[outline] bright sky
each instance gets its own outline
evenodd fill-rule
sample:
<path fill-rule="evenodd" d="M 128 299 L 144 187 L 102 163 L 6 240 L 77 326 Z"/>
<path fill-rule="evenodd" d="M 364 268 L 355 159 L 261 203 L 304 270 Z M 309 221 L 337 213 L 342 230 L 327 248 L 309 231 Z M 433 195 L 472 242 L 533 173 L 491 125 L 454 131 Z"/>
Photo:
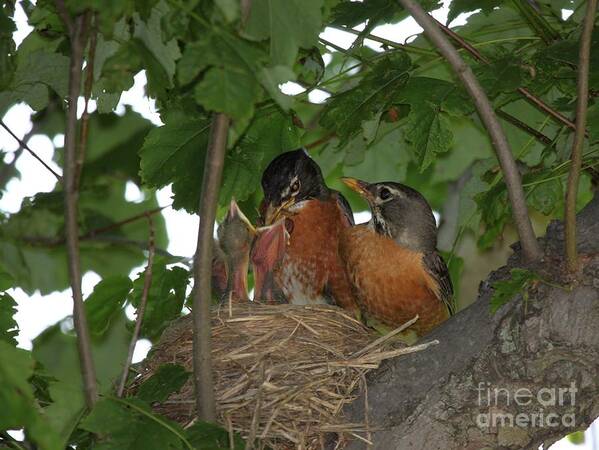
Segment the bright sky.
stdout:
<path fill-rule="evenodd" d="M 57 292 L 44 296 L 36 293 L 30 297 L 20 289 L 14 289 L 9 292 L 18 303 L 18 311 L 15 316 L 20 328 L 18 339 L 20 347 L 30 349 L 32 340 L 47 327 L 72 314 L 72 305 L 70 291 Z M 54 189 L 56 179 L 25 151 L 15 164 L 21 175 L 21 179 L 12 179 L 7 186 L 7 191 L 0 201 L 0 210 L 11 212 L 18 211 L 23 198 L 42 192 L 48 192 Z M 163 211 L 169 238 L 168 250 L 171 254 L 189 257 L 193 256 L 197 239 L 198 217 L 168 208 Z M 125 105 L 130 105 L 137 112 L 157 125 L 162 125 L 153 101 L 144 96 L 145 74 L 140 72 L 135 78 L 135 85 L 122 95 L 116 113 L 124 114 Z M 19 104 L 9 110 L 2 119 L 12 131 L 21 138 L 31 129 L 30 117 L 32 110 L 27 105 Z M 410 18 L 398 24 L 376 27 L 374 35 L 402 42 L 423 30 Z M 43 135 L 35 135 L 29 141 L 29 146 L 45 161 L 60 173 L 61 169 L 52 162 L 54 146 L 62 147 L 64 136 L 59 137 L 53 142 Z M 327 28 L 322 35 L 324 39 L 348 49 L 355 39 L 354 35 L 339 30 Z M 597 447 L 587 446 L 574 446 L 564 440 L 552 446 L 551 450 L 599 450 L 599 426 L 596 421 L 594 429 L 596 437 L 592 439 L 593 427 L 587 431 L 587 441 L 595 440 Z M 17 31 L 12 35 L 18 46 L 31 30 L 19 1 L 16 10 Z M 1 128 L 0 139 L 5 162 L 10 162 L 19 144 Z M 83 292 L 85 298 L 101 278 L 91 271 L 83 275 Z M 148 340 L 139 340 L 134 357 L 134 362 L 143 359 L 151 347 Z M 168 187 L 157 192 L 158 201 L 161 206 L 171 203 L 172 190 Z M 141 200 L 141 193 L 133 183 L 128 184 L 126 195 L 128 201 Z M 444 0 L 444 7 L 432 13 L 439 21 L 446 22 L 449 0 Z M 281 88 L 288 94 L 300 93 L 303 89 L 294 83 L 287 83 Z M 316 90 L 309 95 L 312 102 L 324 102 L 328 96 L 324 92 Z M 369 213 L 357 213 L 355 222 L 364 222 L 368 220 Z M 381 51 L 381 44 L 366 39 L 365 43 L 375 50 Z M 451 24 L 456 25 L 465 23 L 466 15 L 462 15 Z M 90 113 L 97 108 L 93 99 L 90 103 Z M 80 115 L 83 107 L 83 101 L 80 97 L 78 106 Z M 133 319 L 133 311 L 129 308 L 128 315 Z M 131 273 L 136 274 L 141 268 L 136 268 Z M 564 11 L 564 17 L 569 16 L 568 12 Z M 331 61 L 325 55 L 325 62 Z"/>

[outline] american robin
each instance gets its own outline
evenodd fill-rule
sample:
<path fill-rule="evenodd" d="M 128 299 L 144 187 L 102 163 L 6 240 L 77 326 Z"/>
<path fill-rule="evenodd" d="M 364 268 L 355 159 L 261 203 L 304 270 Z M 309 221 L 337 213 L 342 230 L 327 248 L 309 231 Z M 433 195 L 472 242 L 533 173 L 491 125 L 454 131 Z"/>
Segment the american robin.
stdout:
<path fill-rule="evenodd" d="M 239 208 L 235 200 L 232 200 L 228 211 L 223 221 L 219 226 L 217 231 L 219 252 L 215 252 L 215 255 L 220 255 L 225 264 L 226 272 L 226 289 L 224 293 L 221 297 L 221 301 L 227 299 L 231 295 L 233 300 L 238 301 L 249 301 L 247 285 L 247 279 L 249 264 L 249 256 L 250 250 L 255 234 L 255 229 L 244 214 Z M 222 278 L 222 268 L 215 272 L 215 265 L 218 270 L 218 259 L 213 260 L 213 280 Z"/>
<path fill-rule="evenodd" d="M 370 222 L 344 230 L 340 242 L 340 253 L 346 264 L 346 268 L 361 310 L 365 316 L 389 326 L 396 327 L 418 315 L 419 319 L 412 328 L 420 337 L 445 320 L 453 313 L 452 300 L 453 290 L 447 266 L 437 251 L 437 228 L 431 207 L 419 192 L 407 186 L 393 182 L 369 183 L 351 178 L 343 178 L 344 183 L 357 192 L 368 202 L 372 215 Z"/>
<path fill-rule="evenodd" d="M 297 304 L 334 303 L 344 308 L 355 309 L 356 306 L 348 279 L 338 252 L 339 236 L 342 230 L 353 225 L 353 216 L 348 203 L 340 193 L 327 187 L 320 168 L 304 148 L 281 154 L 271 161 L 262 176 L 264 199 L 260 208 L 262 223 L 269 226 L 282 218 L 287 219 L 287 226 L 290 236 L 282 263 L 274 275 L 275 282 L 290 303 Z"/>
<path fill-rule="evenodd" d="M 256 228 L 256 236 L 250 254 L 250 259 L 254 276 L 254 301 L 260 301 L 266 303 L 285 303 L 285 298 L 283 293 L 277 286 L 274 280 L 274 275 L 281 267 L 289 240 L 289 234 L 285 225 L 285 219 L 281 219 L 272 225 L 263 227 Z"/>

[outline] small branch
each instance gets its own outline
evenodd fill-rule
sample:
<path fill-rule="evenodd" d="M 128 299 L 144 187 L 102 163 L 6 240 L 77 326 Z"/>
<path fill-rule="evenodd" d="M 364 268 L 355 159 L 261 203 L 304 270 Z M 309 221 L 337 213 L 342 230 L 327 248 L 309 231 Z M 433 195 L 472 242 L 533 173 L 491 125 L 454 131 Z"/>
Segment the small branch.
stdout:
<path fill-rule="evenodd" d="M 573 130 L 576 128 L 575 124 L 559 112 L 553 109 L 542 100 L 531 93 L 527 88 L 520 87 L 516 90 L 536 107 L 542 111 L 550 115 L 555 119 L 564 124 Z M 485 64 L 490 64 L 490 60 L 480 53 L 477 49 L 448 27 L 433 19 L 442 31 L 454 40 L 477 60 Z"/>
<path fill-rule="evenodd" d="M 461 80 L 476 106 L 477 110 L 491 137 L 504 177 L 513 214 L 514 221 L 518 232 L 523 251 L 524 258 L 528 260 L 538 259 L 543 255 L 534 233 L 528 212 L 520 174 L 507 140 L 490 102 L 471 69 L 463 60 L 455 49 L 437 26 L 436 21 L 427 14 L 418 3 L 413 0 L 398 0 L 401 5 L 409 12 L 423 29 L 426 35 L 446 59 Z"/>
<path fill-rule="evenodd" d="M 80 235 L 79 238 L 81 240 L 92 238 L 99 234 L 105 233 L 121 227 L 122 226 L 134 222 L 150 215 L 156 214 L 166 208 L 170 207 L 172 205 L 166 205 L 161 207 L 160 207 L 149 210 L 143 212 L 122 220 L 103 227 L 96 228 L 89 231 L 84 234 Z"/>
<path fill-rule="evenodd" d="M 210 318 L 211 290 L 211 278 L 213 233 L 219 189 L 222 176 L 227 137 L 230 120 L 226 115 L 219 113 L 214 116 L 212 124 L 210 139 L 205 160 L 199 213 L 200 219 L 198 237 L 194 266 L 193 321 L 193 372 L 197 411 L 200 420 L 214 422 L 216 416 L 215 409 L 214 388 L 211 357 L 211 322 Z"/>
<path fill-rule="evenodd" d="M 310 150 L 328 142 L 335 137 L 336 137 L 336 133 L 330 133 L 318 139 L 317 140 L 305 145 L 306 150 Z"/>
<path fill-rule="evenodd" d="M 518 128 L 529 134 L 543 144 L 547 146 L 553 145 L 553 141 L 547 136 L 531 127 L 514 116 L 501 110 L 502 109 L 495 109 L 497 115 Z"/>
<path fill-rule="evenodd" d="M 155 231 L 151 213 L 146 215 L 148 222 L 149 232 L 148 249 L 149 247 L 148 261 L 144 275 L 144 283 L 141 297 L 139 305 L 137 309 L 137 315 L 134 329 L 130 343 L 127 358 L 123 370 L 117 391 L 117 395 L 120 399 L 123 395 L 136 344 L 140 334 L 144 315 L 148 299 L 152 281 L 152 269 L 155 252 Z"/>
<path fill-rule="evenodd" d="M 18 149 L 13 153 L 13 159 L 10 163 L 3 167 L 0 173 L 0 187 L 4 186 L 10 178 L 10 174 L 11 170 L 15 167 L 18 160 L 22 154 L 26 147 L 20 144 Z M 31 130 L 25 134 L 22 140 L 23 143 L 26 144 L 32 136 L 36 134 L 38 127 L 37 123 L 33 121 Z"/>
<path fill-rule="evenodd" d="M 81 83 L 81 73 L 88 23 L 88 13 L 76 17 L 71 36 L 71 48 L 67 105 L 67 117 L 65 134 L 64 181 L 65 225 L 69 275 L 73 297 L 73 313 L 74 325 L 76 332 L 86 405 L 91 409 L 97 400 L 98 394 L 94 363 L 92 358 L 90 338 L 83 302 L 81 287 L 81 274 L 79 248 L 78 200 L 79 192 L 76 183 L 77 157 L 77 101 L 79 96 Z M 63 3 L 57 1 L 57 6 Z"/>
<path fill-rule="evenodd" d="M 55 171 L 46 163 L 29 147 L 25 141 L 26 139 L 22 140 L 14 133 L 12 131 L 1 119 L 0 121 L 0 125 L 19 143 L 20 147 L 25 149 L 49 171 L 56 177 L 59 182 L 62 182 L 62 176 Z"/>
<path fill-rule="evenodd" d="M 568 269 L 573 272 L 577 269 L 578 261 L 576 233 L 576 202 L 582 162 L 582 149 L 584 141 L 587 117 L 588 99 L 588 86 L 591 39 L 597 6 L 597 0 L 588 0 L 586 13 L 584 19 L 579 51 L 579 61 L 577 89 L 576 128 L 573 142 L 571 160 L 572 162 L 568 178 L 565 209 L 565 230 L 566 252 Z"/>
<path fill-rule="evenodd" d="M 65 5 L 64 0 L 56 0 L 55 2 L 59 16 L 60 16 L 66 27 L 69 35 L 71 37 L 73 36 L 75 31 L 73 22 L 71 18 Z"/>
<path fill-rule="evenodd" d="M 96 26 L 97 16 L 98 15 L 94 14 L 91 34 L 89 48 L 86 70 L 86 77 L 84 89 L 84 109 L 81 118 L 81 123 L 80 136 L 77 157 L 76 180 L 76 185 L 79 186 L 86 151 L 89 129 L 89 117 L 88 106 L 93 84 L 93 77 L 95 56 L 97 37 L 97 30 Z"/>

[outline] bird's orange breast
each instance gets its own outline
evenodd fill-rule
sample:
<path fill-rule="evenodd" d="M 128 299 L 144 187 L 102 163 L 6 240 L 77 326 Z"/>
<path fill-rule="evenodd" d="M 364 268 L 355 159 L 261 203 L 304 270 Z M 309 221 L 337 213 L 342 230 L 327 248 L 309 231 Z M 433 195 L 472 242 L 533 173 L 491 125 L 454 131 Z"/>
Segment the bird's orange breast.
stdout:
<path fill-rule="evenodd" d="M 342 230 L 349 226 L 343 218 L 335 201 L 308 200 L 300 208 L 287 215 L 293 223 L 287 250 L 282 264 L 276 275 L 276 281 L 291 303 L 321 303 L 326 301 L 328 294 L 332 295 L 337 303 L 343 307 L 353 304 L 351 289 L 338 253 L 339 236 Z M 330 288 L 331 292 L 325 292 L 326 288 Z"/>
<path fill-rule="evenodd" d="M 345 262 L 348 276 L 360 308 L 367 314 L 387 325 L 396 327 L 419 315 L 419 320 L 413 327 L 420 336 L 448 318 L 448 311 L 438 296 L 438 285 L 423 266 L 422 254 L 400 246 L 389 238 L 379 235 L 363 224 L 343 231 L 340 241 L 340 254 Z"/>

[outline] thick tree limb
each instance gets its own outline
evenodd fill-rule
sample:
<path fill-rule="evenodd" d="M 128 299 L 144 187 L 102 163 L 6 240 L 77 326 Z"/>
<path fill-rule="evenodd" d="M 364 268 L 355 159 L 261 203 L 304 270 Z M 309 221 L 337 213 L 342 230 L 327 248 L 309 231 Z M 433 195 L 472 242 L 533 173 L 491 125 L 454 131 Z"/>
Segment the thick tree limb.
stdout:
<path fill-rule="evenodd" d="M 62 182 L 62 177 L 55 171 L 40 157 L 30 148 L 26 142 L 28 139 L 24 138 L 22 141 L 1 119 L 0 124 L 19 144 L 21 149 L 25 149 L 49 171 L 56 177 L 59 182 Z"/>
<path fill-rule="evenodd" d="M 77 17 L 73 22 L 73 31 L 70 37 L 71 46 L 67 116 L 65 135 L 64 190 L 66 241 L 69 275 L 73 297 L 73 317 L 77 340 L 86 404 L 89 408 L 93 407 L 98 397 L 94 363 L 92 358 L 90 338 L 84 308 L 81 287 L 81 275 L 79 249 L 78 199 L 79 194 L 76 182 L 77 172 L 77 102 L 80 91 L 83 56 L 89 20 L 88 13 Z"/>
<path fill-rule="evenodd" d="M 506 137 L 496 116 L 492 106 L 469 66 L 465 64 L 459 54 L 443 34 L 434 21 L 415 0 L 397 0 L 409 12 L 423 29 L 425 33 L 447 60 L 463 83 L 477 109 L 479 114 L 491 137 L 504 177 L 515 223 L 523 250 L 523 257 L 528 260 L 534 260 L 541 257 L 541 252 L 534 233 L 528 212 L 520 175 Z"/>
<path fill-rule="evenodd" d="M 545 448 L 568 433 L 585 428 L 599 415 L 599 335 L 596 331 L 599 318 L 597 286 L 599 277 L 599 194 L 578 216 L 578 235 L 579 251 L 586 256 L 580 283 L 571 290 L 559 287 L 563 254 L 563 224 L 553 221 L 542 241 L 546 258 L 551 264 L 535 268 L 543 278 L 553 281 L 552 287 L 542 282 L 528 290 L 526 299 L 519 293 L 493 316 L 488 310 L 494 282 L 510 278 L 510 270 L 519 264 L 517 256 L 482 283 L 479 299 L 432 332 L 425 340 L 438 339 L 440 344 L 425 351 L 386 362 L 377 370 L 368 375 L 369 420 L 375 449 L 428 450 L 537 449 L 542 442 Z M 521 413 L 525 421 L 542 412 L 556 425 L 543 426 L 509 425 Z M 364 422 L 363 396 L 346 408 L 346 420 L 350 423 Z M 514 394 L 532 392 L 531 402 L 515 403 Z M 364 443 L 355 441 L 347 448 L 364 449 Z M 497 419 L 494 426 L 485 426 L 490 414 Z M 572 387 L 577 391 L 566 391 L 561 402 L 558 391 Z M 500 389 L 500 395 L 496 401 L 494 393 Z M 555 401 L 548 397 L 557 392 Z M 509 405 L 506 392 L 512 397 Z M 507 420 L 503 424 L 500 414 Z"/>
<path fill-rule="evenodd" d="M 137 310 L 137 315 L 134 329 L 129 346 L 127 358 L 123 367 L 123 370 L 117 391 L 117 396 L 122 398 L 137 342 L 139 337 L 151 286 L 152 280 L 152 269 L 155 252 L 155 230 L 151 214 L 147 214 L 149 233 L 148 246 L 149 250 L 148 255 L 148 262 L 144 274 L 144 283 L 140 300 Z"/>
<path fill-rule="evenodd" d="M 192 316 L 193 320 L 193 353 L 194 383 L 198 416 L 203 421 L 214 422 L 215 416 L 214 386 L 211 359 L 211 333 L 210 310 L 212 296 L 211 289 L 212 255 L 213 233 L 219 189 L 222 176 L 227 137 L 230 120 L 226 115 L 220 113 L 215 115 L 212 124 L 210 140 L 205 160 L 199 211 L 200 220 L 197 245 L 194 263 L 194 287 Z"/>
<path fill-rule="evenodd" d="M 573 272 L 577 269 L 578 263 L 576 236 L 576 202 L 582 162 L 582 150 L 584 142 L 587 117 L 589 80 L 589 71 L 591 39 L 597 6 L 597 0 L 588 0 L 579 49 L 579 56 L 577 90 L 576 127 L 571 156 L 572 162 L 568 178 L 565 207 L 566 245 L 566 253 L 569 271 Z"/>

